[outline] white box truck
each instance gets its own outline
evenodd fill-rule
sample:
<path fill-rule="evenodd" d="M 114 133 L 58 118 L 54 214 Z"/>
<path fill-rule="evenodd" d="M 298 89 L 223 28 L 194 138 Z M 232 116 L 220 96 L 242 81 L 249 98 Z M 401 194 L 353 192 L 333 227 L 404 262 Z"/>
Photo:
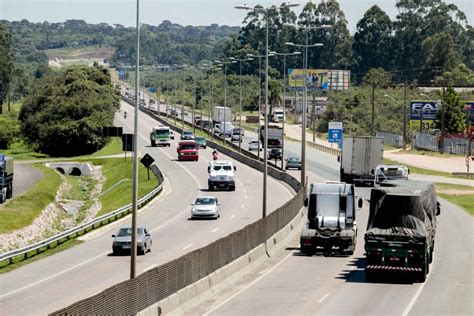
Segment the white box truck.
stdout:
<path fill-rule="evenodd" d="M 384 145 L 382 137 L 377 137 L 364 136 L 360 137 L 349 137 L 343 139 L 342 153 L 340 157 L 341 166 L 340 167 L 340 181 L 348 183 L 355 183 L 359 182 L 373 185 L 375 178 L 375 170 L 377 166 L 383 164 L 383 155 Z"/>
<path fill-rule="evenodd" d="M 213 112 L 213 121 L 214 123 L 219 122 L 231 122 L 232 120 L 232 113 L 231 108 L 227 107 L 225 107 L 215 106 Z"/>

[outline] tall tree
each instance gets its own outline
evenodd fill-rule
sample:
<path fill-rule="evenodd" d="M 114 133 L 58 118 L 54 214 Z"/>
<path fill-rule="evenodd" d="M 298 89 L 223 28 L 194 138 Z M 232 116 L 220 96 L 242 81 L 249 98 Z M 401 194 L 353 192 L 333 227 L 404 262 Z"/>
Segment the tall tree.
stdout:
<path fill-rule="evenodd" d="M 436 73 L 434 68 L 438 67 L 444 71 L 453 71 L 461 62 L 459 55 L 455 48 L 453 39 L 450 34 L 443 32 L 427 37 L 422 44 L 422 51 L 425 59 L 424 66 L 428 70 L 423 72 L 426 74 L 425 79 L 432 78 Z"/>
<path fill-rule="evenodd" d="M 393 38 L 392 33 L 393 25 L 387 14 L 376 5 L 374 5 L 365 13 L 363 18 L 357 24 L 357 29 L 354 38 L 353 46 L 354 56 L 354 70 L 358 73 L 365 73 L 371 68 L 379 68 L 390 69 L 393 65 Z"/>
<path fill-rule="evenodd" d="M 10 33 L 5 25 L 0 21 L 0 114 L 2 114 L 3 104 L 4 100 L 7 95 L 9 91 L 9 86 L 11 79 L 11 75 L 13 66 L 10 49 L 11 43 L 11 37 Z"/>
<path fill-rule="evenodd" d="M 465 116 L 463 112 L 464 106 L 460 101 L 460 98 L 451 85 L 444 94 L 443 97 L 443 111 L 445 116 L 444 120 L 445 128 L 445 133 L 448 134 L 460 133 L 464 132 L 466 127 Z"/>

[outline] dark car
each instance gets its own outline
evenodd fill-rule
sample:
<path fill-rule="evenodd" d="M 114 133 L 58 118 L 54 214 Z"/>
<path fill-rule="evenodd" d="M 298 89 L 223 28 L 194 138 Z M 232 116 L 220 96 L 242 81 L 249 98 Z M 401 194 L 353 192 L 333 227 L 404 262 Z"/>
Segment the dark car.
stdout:
<path fill-rule="evenodd" d="M 131 250 L 132 228 L 130 227 L 124 227 L 119 230 L 116 235 L 112 235 L 113 239 L 114 238 L 112 247 L 114 255 L 122 252 Z M 144 255 L 146 252 L 151 251 L 152 241 L 151 237 L 147 229 L 143 227 L 137 227 L 137 253 Z"/>
<path fill-rule="evenodd" d="M 206 149 L 207 145 L 206 139 L 204 137 L 196 136 L 195 139 L 196 143 L 198 143 L 200 147 Z"/>
<path fill-rule="evenodd" d="M 274 159 L 281 160 L 282 158 L 282 152 L 280 148 L 271 148 L 268 154 L 268 159 Z"/>
<path fill-rule="evenodd" d="M 188 130 L 186 130 L 182 132 L 181 137 L 180 139 L 183 140 L 194 140 L 195 137 L 192 131 Z"/>

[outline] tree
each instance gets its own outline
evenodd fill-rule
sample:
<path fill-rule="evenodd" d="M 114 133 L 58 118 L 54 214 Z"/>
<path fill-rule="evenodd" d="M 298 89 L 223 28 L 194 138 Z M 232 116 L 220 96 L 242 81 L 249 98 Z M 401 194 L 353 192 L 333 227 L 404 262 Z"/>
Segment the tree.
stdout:
<path fill-rule="evenodd" d="M 428 74 L 428 78 L 432 78 L 435 73 L 434 71 L 437 66 L 445 71 L 451 71 L 457 68 L 461 62 L 458 52 L 455 50 L 453 38 L 448 33 L 444 32 L 430 36 L 423 41 L 422 48 L 425 59 L 424 67 L 430 70 L 424 72 Z"/>
<path fill-rule="evenodd" d="M 354 36 L 353 48 L 355 61 L 354 64 L 354 70 L 358 73 L 364 73 L 371 68 L 379 68 L 390 69 L 393 65 L 393 40 L 392 33 L 393 25 L 387 14 L 376 5 L 374 5 L 365 13 L 363 18 L 357 24 L 357 30 Z"/>
<path fill-rule="evenodd" d="M 8 149 L 9 145 L 13 142 L 15 138 L 18 134 L 18 124 L 16 120 L 10 116 L 8 115 L 4 115 L 0 116 L 0 149 Z"/>
<path fill-rule="evenodd" d="M 444 112 L 444 123 L 445 133 L 448 134 L 463 133 L 466 127 L 465 116 L 463 112 L 464 106 L 460 101 L 460 98 L 451 85 L 443 95 L 443 107 L 442 111 Z M 441 116 L 442 112 L 437 115 Z"/>
<path fill-rule="evenodd" d="M 371 68 L 363 78 L 362 80 L 364 84 L 369 85 L 375 84 L 375 86 L 382 87 L 386 87 L 391 81 L 391 73 L 386 71 L 382 68 Z"/>
<path fill-rule="evenodd" d="M 114 114 L 119 106 L 119 99 L 118 94 L 112 86 L 108 70 L 99 66 L 90 67 L 80 66 L 74 66 L 53 72 L 48 72 L 36 82 L 30 96 L 26 98 L 20 112 L 21 129 L 25 137 L 38 151 L 55 156 L 72 156 L 86 154 L 96 151 L 105 145 L 106 138 L 102 136 L 102 128 L 113 124 Z"/>
<path fill-rule="evenodd" d="M 9 91 L 9 86 L 11 79 L 11 74 L 13 65 L 10 51 L 11 41 L 11 36 L 6 26 L 0 21 L 0 115 L 3 111 L 3 102 Z"/>

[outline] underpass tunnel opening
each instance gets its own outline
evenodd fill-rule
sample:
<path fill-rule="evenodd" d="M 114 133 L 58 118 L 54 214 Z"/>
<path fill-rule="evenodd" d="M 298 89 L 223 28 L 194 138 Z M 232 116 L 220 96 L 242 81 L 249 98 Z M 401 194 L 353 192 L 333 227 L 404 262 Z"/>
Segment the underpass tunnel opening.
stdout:
<path fill-rule="evenodd" d="M 74 176 L 81 176 L 81 170 L 79 168 L 75 167 L 73 167 L 69 175 Z"/>
<path fill-rule="evenodd" d="M 57 171 L 61 174 L 63 174 L 64 176 L 65 172 L 64 169 L 60 167 L 57 167 L 56 170 Z"/>

